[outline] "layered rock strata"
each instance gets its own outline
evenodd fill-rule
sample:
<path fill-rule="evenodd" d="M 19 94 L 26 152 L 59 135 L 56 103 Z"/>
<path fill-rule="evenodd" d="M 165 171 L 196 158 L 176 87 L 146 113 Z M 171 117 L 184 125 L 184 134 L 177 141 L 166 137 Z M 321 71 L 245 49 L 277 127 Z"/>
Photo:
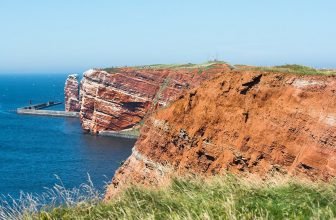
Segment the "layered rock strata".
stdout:
<path fill-rule="evenodd" d="M 84 73 L 81 83 L 81 99 L 80 116 L 83 129 L 92 133 L 99 133 L 99 131 L 118 131 L 131 128 L 137 124 L 150 112 L 152 112 L 161 106 L 165 106 L 169 103 L 177 98 L 184 90 L 192 88 L 204 81 L 212 78 L 221 73 L 230 71 L 231 69 L 227 64 L 214 64 L 205 67 L 189 68 L 139 68 L 129 67 L 104 70 L 90 70 Z"/>
<path fill-rule="evenodd" d="M 236 173 L 252 173 L 262 176 L 270 175 L 275 172 L 293 175 L 301 175 L 316 179 L 328 180 L 336 176 L 336 76 L 305 76 L 277 73 L 269 73 L 257 71 L 232 71 L 209 81 L 181 96 L 170 106 L 160 110 L 147 119 L 142 129 L 141 134 L 133 149 L 133 153 L 117 171 L 106 193 L 106 200 L 112 197 L 118 190 L 131 184 L 158 185 L 165 178 L 173 174 L 195 173 L 206 175 L 212 175 L 225 172 Z"/>
<path fill-rule="evenodd" d="M 78 75 L 76 74 L 71 74 L 73 75 L 69 75 L 66 81 L 64 90 L 65 96 L 65 110 L 69 112 L 79 112 L 80 110 L 79 90 L 79 82 Z"/>

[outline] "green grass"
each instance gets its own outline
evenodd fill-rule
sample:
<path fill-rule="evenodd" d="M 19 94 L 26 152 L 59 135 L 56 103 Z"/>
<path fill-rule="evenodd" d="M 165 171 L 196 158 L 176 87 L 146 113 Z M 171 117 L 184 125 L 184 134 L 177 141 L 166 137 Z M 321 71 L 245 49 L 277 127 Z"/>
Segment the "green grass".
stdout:
<path fill-rule="evenodd" d="M 186 69 L 205 68 L 210 68 L 217 64 L 226 64 L 226 62 L 222 61 L 210 61 L 205 63 L 199 64 L 188 63 L 186 64 L 154 64 L 150 65 L 134 66 L 130 66 L 130 68 L 139 69 Z M 106 71 L 110 73 L 114 73 L 118 72 L 121 68 L 122 67 L 109 67 L 111 68 L 107 68 L 101 69 L 105 71 Z"/>
<path fill-rule="evenodd" d="M 119 67 L 108 67 L 110 68 L 105 68 L 101 70 L 108 72 L 109 73 L 118 73 L 116 72 L 120 71 L 121 68 Z"/>
<path fill-rule="evenodd" d="M 132 136 L 138 136 L 136 137 L 140 136 L 140 128 L 141 128 L 139 125 L 138 127 L 130 129 L 129 129 L 118 131 L 119 134 L 127 135 Z"/>
<path fill-rule="evenodd" d="M 260 70 L 263 71 L 274 72 L 291 73 L 303 75 L 336 75 L 336 70 L 328 69 L 317 69 L 310 67 L 301 65 L 293 64 L 288 64 L 284 65 L 268 67 L 252 67 L 241 65 L 235 65 L 239 68 L 246 69 Z"/>
<path fill-rule="evenodd" d="M 222 61 L 210 61 L 205 63 L 199 64 L 188 63 L 186 64 L 155 64 L 151 65 L 137 66 L 133 68 L 146 68 L 163 69 L 187 69 L 204 68 L 209 68 L 217 64 L 226 64 L 226 62 Z"/>
<path fill-rule="evenodd" d="M 287 65 L 271 66 L 268 67 L 264 66 L 253 66 L 239 65 L 235 65 L 236 69 L 255 70 L 271 72 L 291 73 L 305 75 L 336 75 L 336 69 L 318 69 L 306 66 L 294 64 L 285 64 Z M 140 69 L 190 69 L 190 70 L 198 68 L 198 74 L 202 73 L 203 70 L 208 69 L 213 67 L 217 64 L 227 64 L 223 61 L 209 61 L 209 62 L 198 64 L 189 63 L 185 64 L 158 64 L 138 66 L 131 66 L 131 68 Z M 122 67 L 113 67 L 109 68 L 102 69 L 110 73 L 117 73 Z"/>
<path fill-rule="evenodd" d="M 315 183 L 279 178 L 264 182 L 257 180 L 241 179 L 231 176 L 217 177 L 205 181 L 198 178 L 182 178 L 174 179 L 170 185 L 159 189 L 149 189 L 137 187 L 132 187 L 125 191 L 117 198 L 108 203 L 99 202 L 94 204 L 90 203 L 80 203 L 74 206 L 68 207 L 58 207 L 26 216 L 26 219 L 328 219 L 336 217 L 336 183 Z"/>

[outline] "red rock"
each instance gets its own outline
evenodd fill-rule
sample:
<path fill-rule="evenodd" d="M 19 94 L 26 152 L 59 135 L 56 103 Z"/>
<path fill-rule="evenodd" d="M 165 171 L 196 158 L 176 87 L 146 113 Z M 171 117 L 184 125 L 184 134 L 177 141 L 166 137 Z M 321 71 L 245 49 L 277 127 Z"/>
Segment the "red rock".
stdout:
<path fill-rule="evenodd" d="M 106 199 L 110 199 L 118 190 L 131 184 L 158 185 L 167 177 L 173 174 L 195 173 L 203 175 L 212 175 L 225 172 L 236 173 L 253 173 L 263 177 L 279 172 L 284 174 L 304 176 L 314 179 L 328 180 L 336 176 L 336 76 L 303 76 L 279 73 L 268 73 L 256 71 L 232 71 L 215 78 L 184 94 L 176 101 L 166 108 L 161 109 L 147 119 L 142 129 L 141 134 L 133 149 L 133 153 L 123 165 L 118 169 L 106 194 Z"/>
<path fill-rule="evenodd" d="M 79 85 L 78 78 L 77 74 L 71 74 L 73 75 L 69 75 L 66 81 L 65 86 L 64 93 L 65 91 L 65 110 L 69 112 L 78 112 L 80 111 L 79 92 Z"/>
<path fill-rule="evenodd" d="M 131 128 L 137 124 L 150 112 L 154 111 L 158 108 L 166 105 L 177 98 L 184 90 L 195 87 L 203 81 L 214 77 L 221 72 L 231 71 L 228 64 L 213 64 L 205 67 L 189 68 L 168 68 L 164 69 L 158 68 L 118 68 L 110 72 L 102 70 L 90 70 L 84 73 L 84 76 L 81 82 L 81 105 L 80 116 L 83 129 L 92 133 L 96 133 L 107 130 L 116 131 Z"/>

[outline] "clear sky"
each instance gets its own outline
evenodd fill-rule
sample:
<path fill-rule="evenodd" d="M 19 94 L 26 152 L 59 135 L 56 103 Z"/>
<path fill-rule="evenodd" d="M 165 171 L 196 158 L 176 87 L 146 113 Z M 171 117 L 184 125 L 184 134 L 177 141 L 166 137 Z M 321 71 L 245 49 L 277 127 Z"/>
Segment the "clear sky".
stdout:
<path fill-rule="evenodd" d="M 81 72 L 88 68 L 140 64 L 202 62 L 215 58 L 235 64 L 270 65 L 296 63 L 310 66 L 336 68 L 336 0 L 185 0 L 95 0 L 0 0 L 0 73 L 58 73 Z"/>

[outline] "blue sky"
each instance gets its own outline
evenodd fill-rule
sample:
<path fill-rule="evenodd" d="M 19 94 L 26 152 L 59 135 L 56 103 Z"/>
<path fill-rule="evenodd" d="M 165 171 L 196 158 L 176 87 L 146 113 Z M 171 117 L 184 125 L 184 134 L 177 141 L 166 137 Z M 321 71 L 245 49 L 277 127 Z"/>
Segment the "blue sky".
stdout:
<path fill-rule="evenodd" d="M 1 0 L 0 7 L 0 73 L 58 73 L 81 72 L 88 68 L 97 67 L 162 63 L 184 63 L 189 62 L 198 63 L 217 58 L 235 64 L 270 65 L 296 63 L 318 67 L 336 68 L 336 0 L 237 0 L 233 1 L 217 0 L 171 0 L 167 1 L 153 0 L 122 0 L 118 1 L 108 0 L 20 0 Z"/>

